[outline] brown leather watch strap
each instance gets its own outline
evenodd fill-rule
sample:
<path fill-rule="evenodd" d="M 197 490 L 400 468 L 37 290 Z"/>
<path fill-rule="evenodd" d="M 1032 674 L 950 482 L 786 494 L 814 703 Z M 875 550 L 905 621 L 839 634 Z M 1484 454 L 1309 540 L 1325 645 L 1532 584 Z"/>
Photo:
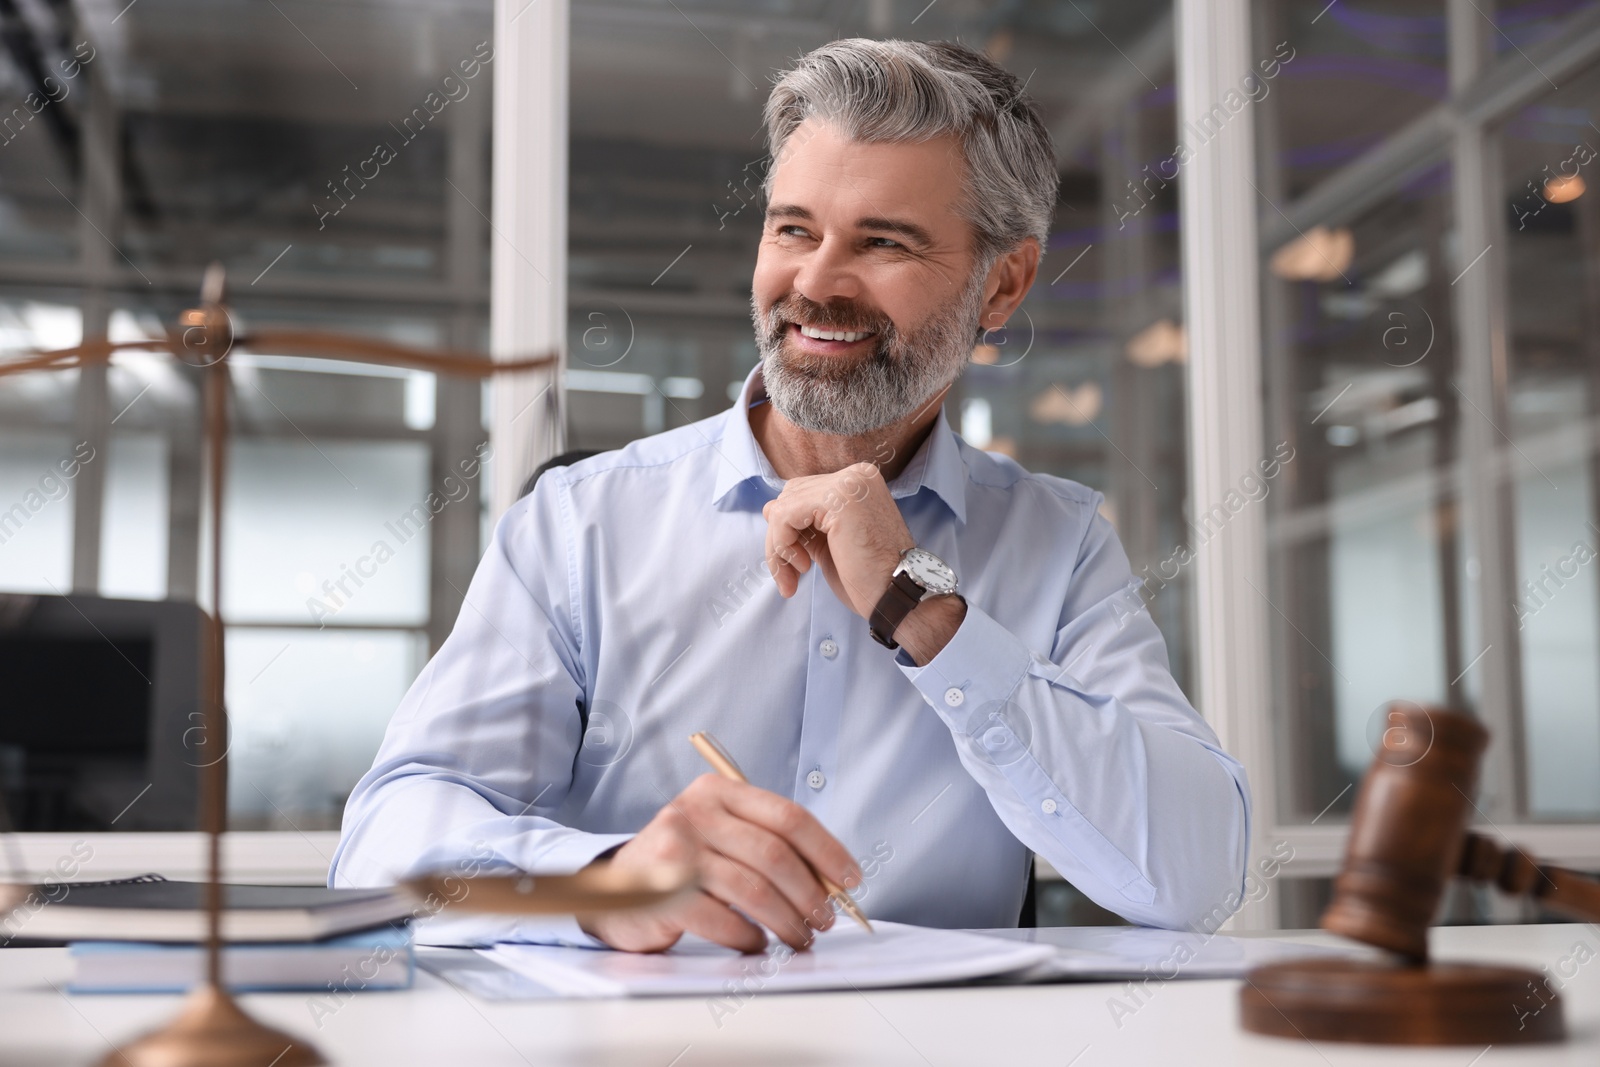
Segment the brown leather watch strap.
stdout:
<path fill-rule="evenodd" d="M 869 631 L 874 640 L 891 650 L 900 647 L 893 638 L 893 634 L 900 624 L 922 599 L 925 590 L 908 574 L 902 573 L 895 576 L 875 607 L 870 618 Z"/>

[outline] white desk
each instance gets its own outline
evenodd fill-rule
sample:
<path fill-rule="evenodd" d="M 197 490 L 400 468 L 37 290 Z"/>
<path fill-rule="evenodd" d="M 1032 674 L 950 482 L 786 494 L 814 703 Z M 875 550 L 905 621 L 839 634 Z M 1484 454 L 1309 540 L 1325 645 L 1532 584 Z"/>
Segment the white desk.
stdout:
<path fill-rule="evenodd" d="M 1287 1042 L 1246 1035 L 1237 1027 L 1237 981 L 1180 981 L 1157 986 L 1138 1013 L 1115 1022 L 1107 1002 L 1121 987 L 1110 984 L 890 991 L 757 997 L 718 1025 L 703 1000 L 488 1002 L 472 999 L 423 971 L 410 991 L 356 995 L 317 1030 L 304 994 L 250 995 L 243 1002 L 257 1017 L 310 1039 L 335 1063 L 545 1067 L 809 1067 L 826 1064 L 923 1067 L 958 1065 L 1107 1067 L 1136 1064 L 1340 1067 L 1346 1064 L 1405 1064 L 1477 1067 L 1523 1064 L 1591 1066 L 1600 1061 L 1600 957 L 1582 966 L 1563 989 L 1571 1038 L 1565 1045 L 1417 1050 Z M 95 1062 L 115 1042 L 171 1018 L 179 999 L 171 996 L 66 996 L 56 992 L 70 970 L 64 949 L 0 949 L 0 1063 L 17 1067 L 57 1067 Z M 1600 954 L 1600 931 L 1592 925 L 1437 929 L 1435 955 L 1555 967 L 1581 941 Z"/>

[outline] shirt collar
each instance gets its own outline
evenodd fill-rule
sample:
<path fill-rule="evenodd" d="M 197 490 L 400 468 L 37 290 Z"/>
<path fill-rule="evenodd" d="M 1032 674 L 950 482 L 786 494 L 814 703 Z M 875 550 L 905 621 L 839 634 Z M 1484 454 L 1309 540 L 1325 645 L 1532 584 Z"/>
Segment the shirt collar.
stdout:
<path fill-rule="evenodd" d="M 775 497 L 784 485 L 765 456 L 750 427 L 749 410 L 753 402 L 766 396 L 759 363 L 749 374 L 731 410 L 726 413 L 724 430 L 717 448 L 719 458 L 712 493 L 712 504 L 719 507 L 736 507 L 751 489 L 762 502 Z M 965 523 L 966 467 L 956 435 L 949 425 L 942 407 L 932 428 L 906 467 L 888 484 L 892 498 L 910 498 L 926 487 L 945 503 L 959 523 Z"/>

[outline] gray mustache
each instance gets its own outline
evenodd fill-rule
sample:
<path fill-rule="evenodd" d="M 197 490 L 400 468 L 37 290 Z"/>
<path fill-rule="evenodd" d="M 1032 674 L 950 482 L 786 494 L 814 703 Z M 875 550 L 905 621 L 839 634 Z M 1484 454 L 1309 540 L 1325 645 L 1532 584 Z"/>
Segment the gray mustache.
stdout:
<path fill-rule="evenodd" d="M 874 315 L 849 314 L 839 309 L 830 309 L 822 305 L 800 305 L 781 303 L 772 308 L 768 316 L 774 334 L 781 333 L 788 325 L 804 323 L 820 329 L 867 332 L 886 335 L 893 333 L 893 324 L 886 316 Z"/>

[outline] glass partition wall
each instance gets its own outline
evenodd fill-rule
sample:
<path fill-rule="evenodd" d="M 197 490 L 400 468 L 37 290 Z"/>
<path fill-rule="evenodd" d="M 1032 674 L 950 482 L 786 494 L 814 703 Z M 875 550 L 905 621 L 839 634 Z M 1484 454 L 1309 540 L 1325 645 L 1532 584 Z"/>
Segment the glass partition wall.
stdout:
<path fill-rule="evenodd" d="M 1520 462 L 1508 469 L 1514 495 L 1513 530 L 1514 615 L 1520 641 L 1520 698 L 1524 716 L 1521 799 L 1531 817 L 1555 820 L 1600 819 L 1600 575 L 1592 565 L 1600 554 L 1598 477 L 1600 464 L 1593 437 L 1600 406 L 1600 170 L 1600 67 L 1598 63 L 1510 114 L 1498 128 L 1500 167 L 1497 192 L 1504 202 L 1507 369 L 1507 436 Z"/>
<path fill-rule="evenodd" d="M 1475 817 L 1537 853 L 1592 869 L 1600 865 L 1600 599 L 1595 485 L 1600 250 L 1594 163 L 1600 139 L 1600 11 L 1582 4 L 1486 6 L 1437 2 L 1341 3 L 1330 8 L 1256 0 L 1255 49 L 1291 39 L 1298 55 L 1257 113 L 1256 164 L 1260 228 L 1264 433 L 1294 447 L 1281 492 L 1268 502 L 1264 549 L 1276 622 L 1270 634 L 1273 821 L 1278 835 L 1310 845 L 1304 880 L 1285 887 L 1280 922 L 1314 924 L 1338 853 L 1322 832 L 1340 833 L 1394 700 L 1459 707 L 1476 713 L 1493 733 Z M 1534 918 L 1536 910 L 1463 891 L 1448 906 L 1454 919 Z"/>
<path fill-rule="evenodd" d="M 202 269 L 221 261 L 241 324 L 327 329 L 421 345 L 483 350 L 486 340 L 491 87 L 494 56 L 491 0 L 220 5 L 184 0 L 143 0 L 138 4 L 5 4 L 0 99 L 8 118 L 0 131 L 0 347 L 63 347 L 102 333 L 120 341 L 159 335 L 197 296 Z M 450 627 L 479 554 L 481 493 L 458 469 L 486 438 L 478 381 L 250 351 L 232 356 L 232 435 L 224 516 L 223 614 L 229 628 L 227 698 L 231 713 L 230 822 L 237 829 L 336 829 L 346 793 L 366 768 L 399 697 Z M 0 510 L 22 500 L 63 458 L 83 460 L 18 530 L 0 529 L 0 593 L 194 602 L 206 565 L 197 372 L 159 356 L 120 355 L 109 369 L 0 378 Z M 126 830 L 132 818 L 64 826 L 76 830 Z M 449 500 L 443 510 L 414 510 L 433 493 Z"/>

